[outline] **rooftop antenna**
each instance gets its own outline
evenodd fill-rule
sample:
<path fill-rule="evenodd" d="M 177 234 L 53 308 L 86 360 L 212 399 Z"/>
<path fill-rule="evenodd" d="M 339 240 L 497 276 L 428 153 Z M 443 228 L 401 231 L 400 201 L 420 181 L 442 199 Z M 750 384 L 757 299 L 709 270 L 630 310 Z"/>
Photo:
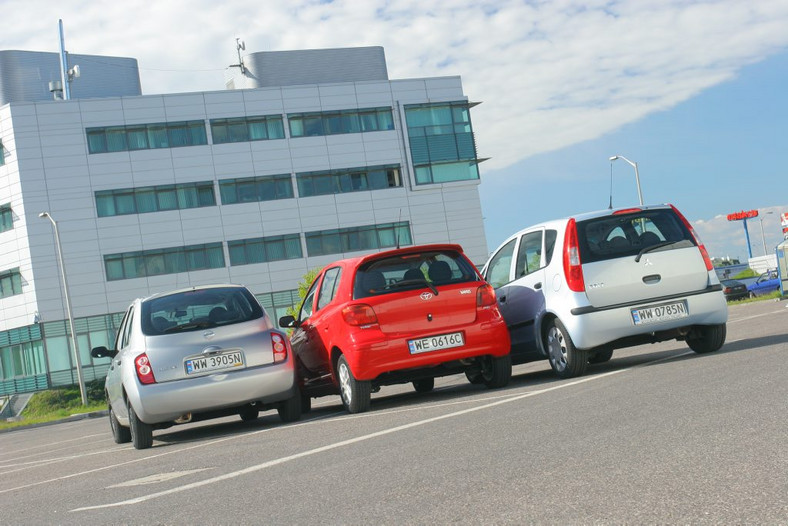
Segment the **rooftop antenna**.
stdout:
<path fill-rule="evenodd" d="M 67 51 L 65 50 L 64 37 L 63 21 L 59 18 L 60 61 L 61 71 L 61 77 L 60 86 L 57 86 L 57 82 L 50 82 L 50 91 L 54 93 L 57 99 L 57 92 L 61 92 L 63 100 L 71 100 L 70 85 L 74 78 L 80 77 L 80 69 L 78 64 L 69 69 Z"/>
<path fill-rule="evenodd" d="M 241 51 L 245 49 L 245 42 L 240 40 L 240 38 L 236 38 L 236 49 L 238 57 L 238 64 L 231 64 L 230 67 L 238 67 L 243 75 L 246 75 L 246 71 L 241 55 Z"/>

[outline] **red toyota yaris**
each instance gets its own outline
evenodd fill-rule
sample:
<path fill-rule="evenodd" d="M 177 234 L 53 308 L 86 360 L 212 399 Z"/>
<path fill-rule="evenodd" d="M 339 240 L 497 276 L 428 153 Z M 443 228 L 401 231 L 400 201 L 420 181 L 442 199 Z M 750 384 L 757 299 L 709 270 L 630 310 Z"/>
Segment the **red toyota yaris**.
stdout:
<path fill-rule="evenodd" d="M 287 316 L 280 319 L 280 326 L 294 328 L 291 341 L 302 386 L 303 408 L 308 410 L 311 397 L 340 393 L 344 407 L 352 414 L 369 410 L 371 393 L 382 385 L 412 382 L 417 392 L 431 391 L 436 377 L 464 372 L 471 383 L 483 383 L 490 387 L 504 387 L 511 378 L 510 341 L 508 331 L 497 306 L 494 292 L 456 243 L 408 247 L 335 262 L 325 267 L 311 285 L 297 317 Z"/>

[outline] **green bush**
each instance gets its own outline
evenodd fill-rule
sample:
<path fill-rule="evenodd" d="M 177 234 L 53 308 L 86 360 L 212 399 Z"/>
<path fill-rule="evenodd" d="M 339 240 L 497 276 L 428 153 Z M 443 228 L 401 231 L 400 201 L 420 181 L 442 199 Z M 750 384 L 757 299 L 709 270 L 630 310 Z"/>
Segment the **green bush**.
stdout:
<path fill-rule="evenodd" d="M 31 418 L 40 418 L 55 413 L 68 413 L 84 409 L 81 402 L 81 394 L 79 386 L 71 386 L 34 393 L 20 416 L 26 419 Z M 86 396 L 89 406 L 103 405 L 105 401 L 103 386 L 104 386 L 104 379 L 91 381 L 86 384 Z"/>

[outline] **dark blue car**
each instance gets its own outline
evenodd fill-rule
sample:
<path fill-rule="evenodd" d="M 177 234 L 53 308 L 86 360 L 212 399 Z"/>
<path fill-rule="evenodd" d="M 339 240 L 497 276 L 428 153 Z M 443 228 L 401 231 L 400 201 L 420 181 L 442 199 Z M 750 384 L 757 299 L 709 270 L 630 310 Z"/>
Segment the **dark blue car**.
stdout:
<path fill-rule="evenodd" d="M 773 292 L 780 289 L 780 282 L 777 270 L 769 270 L 758 277 L 756 281 L 751 284 L 747 287 L 750 297 L 754 297 L 772 293 Z"/>

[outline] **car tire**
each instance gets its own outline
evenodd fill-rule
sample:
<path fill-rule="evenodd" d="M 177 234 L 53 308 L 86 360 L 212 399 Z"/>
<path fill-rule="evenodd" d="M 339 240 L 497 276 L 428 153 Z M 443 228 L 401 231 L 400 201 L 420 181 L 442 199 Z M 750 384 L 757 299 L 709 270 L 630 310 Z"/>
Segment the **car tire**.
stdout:
<path fill-rule="evenodd" d="M 693 332 L 699 336 L 687 339 L 688 346 L 695 352 L 700 354 L 714 352 L 721 348 L 725 341 L 727 329 L 725 324 L 718 325 L 696 326 Z"/>
<path fill-rule="evenodd" d="M 341 397 L 343 405 L 349 413 L 359 413 L 367 411 L 370 407 L 371 403 L 371 382 L 356 380 L 345 357 L 340 355 L 337 365 L 337 374 Z"/>
<path fill-rule="evenodd" d="M 129 428 L 121 425 L 117 419 L 114 411 L 110 405 L 109 407 L 109 419 L 114 442 L 118 444 L 127 443 L 131 441 L 131 432 Z"/>
<path fill-rule="evenodd" d="M 131 440 L 134 448 L 140 450 L 150 448 L 152 445 L 153 439 L 152 435 L 153 427 L 150 425 L 143 422 L 139 419 L 130 402 L 129 401 L 128 408 Z"/>
<path fill-rule="evenodd" d="M 511 355 L 508 354 L 504 356 L 498 357 L 487 356 L 483 358 L 481 375 L 482 381 L 488 388 L 500 388 L 506 386 L 510 381 L 512 374 L 512 366 Z"/>
<path fill-rule="evenodd" d="M 548 359 L 551 366 L 558 377 L 564 379 L 571 378 L 583 375 L 587 369 L 588 361 L 588 351 L 581 349 L 577 349 L 574 345 L 568 332 L 563 324 L 559 319 L 555 318 L 549 324 L 546 331 L 544 344 L 548 352 Z"/>
<path fill-rule="evenodd" d="M 421 393 L 426 393 L 430 392 L 434 389 L 435 379 L 431 377 L 429 378 L 424 378 L 413 381 L 412 384 L 416 392 Z"/>
<path fill-rule="evenodd" d="M 473 371 L 466 370 L 465 373 L 466 377 L 470 384 L 475 385 L 479 385 L 484 384 L 484 379 L 481 372 L 475 370 Z"/>
<path fill-rule="evenodd" d="M 255 406 L 247 405 L 242 407 L 239 411 L 239 415 L 242 421 L 247 422 L 253 421 L 257 419 L 259 415 L 259 411 Z"/>
<path fill-rule="evenodd" d="M 296 389 L 296 391 L 294 395 L 277 406 L 277 410 L 280 418 L 283 422 L 294 422 L 300 419 L 302 412 L 302 399 L 299 390 Z"/>
<path fill-rule="evenodd" d="M 593 350 L 592 354 L 590 354 L 588 360 L 589 364 L 598 364 L 607 362 L 611 359 L 614 351 L 612 347 L 606 346 L 601 346 Z"/>

